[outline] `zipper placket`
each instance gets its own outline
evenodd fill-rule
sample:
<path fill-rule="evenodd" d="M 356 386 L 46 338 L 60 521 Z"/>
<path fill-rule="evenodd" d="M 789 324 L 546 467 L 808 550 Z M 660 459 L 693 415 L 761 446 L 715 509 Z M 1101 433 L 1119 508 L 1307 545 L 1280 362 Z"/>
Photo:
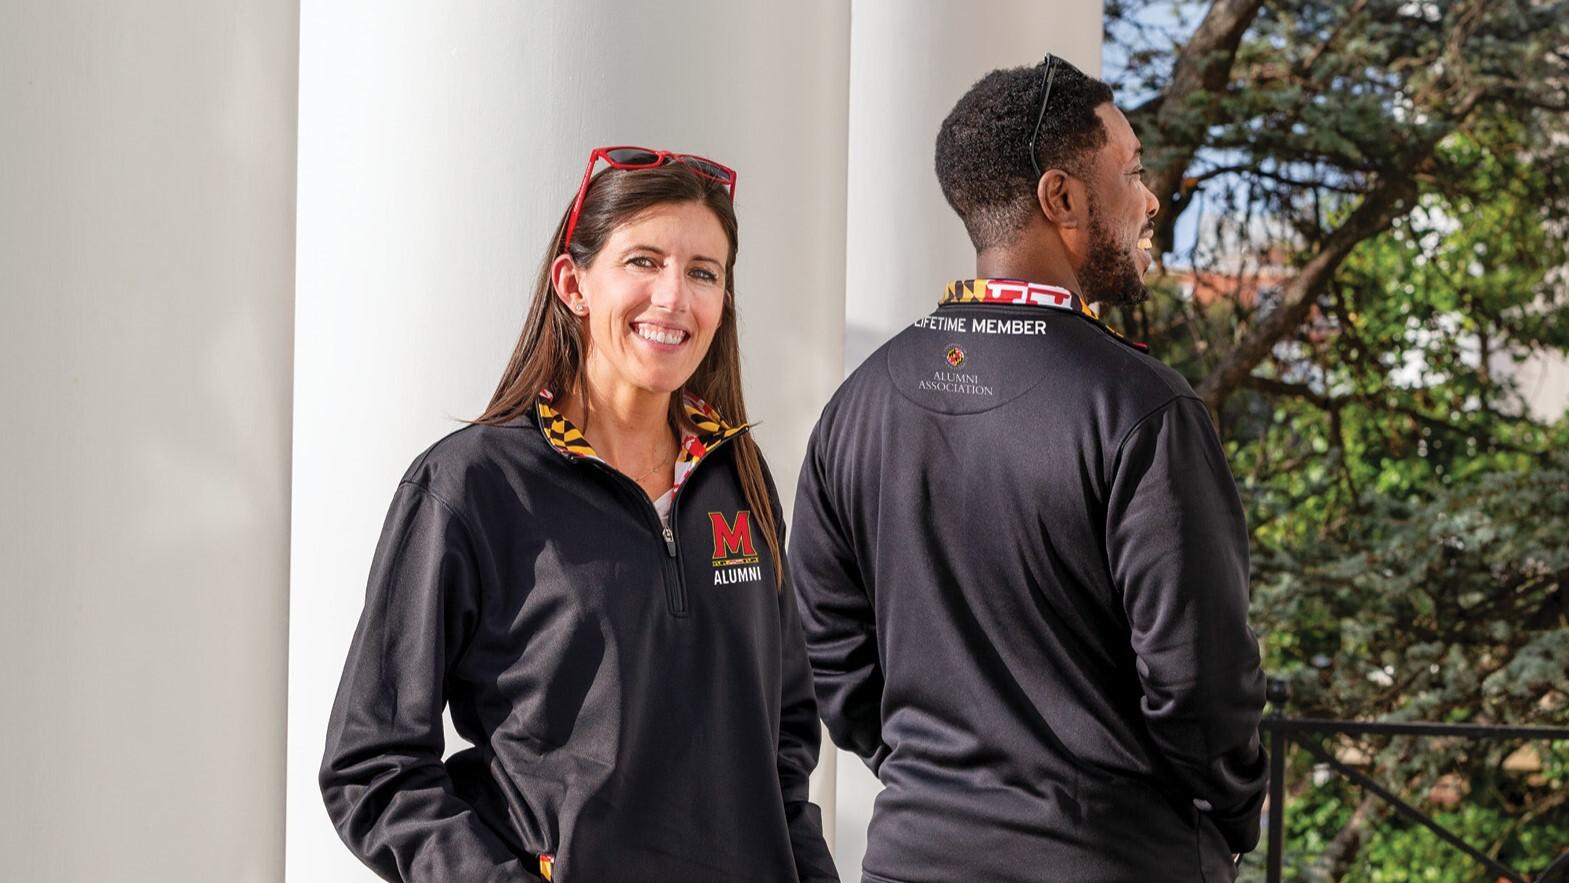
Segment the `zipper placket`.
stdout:
<path fill-rule="evenodd" d="M 705 454 L 695 464 L 673 496 L 670 514 L 670 525 L 664 525 L 648 495 L 628 477 L 601 460 L 567 452 L 550 445 L 558 454 L 570 461 L 582 461 L 595 465 L 623 487 L 633 493 L 641 503 L 646 514 L 652 517 L 655 530 L 661 537 L 666 551 L 665 566 L 665 582 L 667 605 L 673 617 L 684 618 L 688 613 L 688 596 L 679 556 L 679 549 L 673 526 L 677 521 L 677 512 L 683 490 L 691 480 L 697 469 L 718 449 L 740 435 L 750 431 L 745 427 L 739 432 L 708 445 Z"/>
<path fill-rule="evenodd" d="M 703 456 L 696 462 L 672 497 L 669 525 L 660 524 L 668 553 L 667 573 L 674 571 L 674 597 L 668 596 L 672 583 L 667 581 L 667 595 L 675 616 L 684 617 L 688 611 L 688 600 L 683 569 L 680 565 L 677 540 L 674 531 L 674 525 L 678 524 L 679 506 L 683 497 L 682 491 L 690 484 L 697 469 L 712 457 L 713 453 L 732 439 L 748 431 L 745 427 L 740 432 L 709 445 Z M 639 493 L 646 499 L 640 488 Z"/>

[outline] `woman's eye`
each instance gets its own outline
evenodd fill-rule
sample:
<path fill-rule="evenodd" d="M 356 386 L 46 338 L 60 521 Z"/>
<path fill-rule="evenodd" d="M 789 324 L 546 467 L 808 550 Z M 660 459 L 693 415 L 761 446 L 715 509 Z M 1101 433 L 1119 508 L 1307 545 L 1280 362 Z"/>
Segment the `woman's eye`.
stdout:
<path fill-rule="evenodd" d="M 709 269 L 700 267 L 690 269 L 689 274 L 697 278 L 709 282 L 718 282 L 718 276 L 715 272 Z"/>
<path fill-rule="evenodd" d="M 628 266 L 635 266 L 643 268 L 654 268 L 657 266 L 653 259 L 647 256 L 639 255 L 629 258 L 626 262 Z"/>

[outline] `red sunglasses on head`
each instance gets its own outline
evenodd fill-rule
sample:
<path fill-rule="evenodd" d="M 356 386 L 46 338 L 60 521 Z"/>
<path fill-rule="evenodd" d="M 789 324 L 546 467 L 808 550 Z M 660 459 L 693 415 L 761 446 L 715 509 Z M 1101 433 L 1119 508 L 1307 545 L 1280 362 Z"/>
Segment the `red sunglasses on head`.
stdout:
<path fill-rule="evenodd" d="M 562 244 L 562 251 L 565 253 L 575 230 L 594 168 L 599 160 L 604 160 L 612 169 L 633 170 L 655 168 L 670 162 L 681 162 L 701 176 L 718 182 L 726 186 L 733 203 L 736 184 L 736 172 L 729 167 L 700 156 L 634 146 L 597 147 L 592 151 L 569 218 Z"/>

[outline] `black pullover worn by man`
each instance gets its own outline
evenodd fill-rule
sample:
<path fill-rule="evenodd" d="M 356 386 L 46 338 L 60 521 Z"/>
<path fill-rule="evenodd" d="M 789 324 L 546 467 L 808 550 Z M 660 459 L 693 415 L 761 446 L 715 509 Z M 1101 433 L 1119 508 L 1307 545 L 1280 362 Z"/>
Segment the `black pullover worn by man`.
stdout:
<path fill-rule="evenodd" d="M 933 289 L 940 306 L 869 357 L 836 393 L 814 430 L 796 498 L 790 557 L 822 714 L 836 743 L 861 755 L 883 783 L 869 827 L 864 880 L 896 883 L 1232 880 L 1233 856 L 1256 846 L 1267 767 L 1256 733 L 1264 698 L 1257 643 L 1247 624 L 1246 528 L 1235 488 L 1205 407 L 1182 377 L 1111 331 L 1086 307 L 1143 301 L 1150 226 L 1159 203 L 1142 182 L 1139 143 L 1106 85 L 1049 56 L 1043 67 L 993 71 L 962 97 L 937 135 L 936 174 L 977 248 L 977 278 Z"/>

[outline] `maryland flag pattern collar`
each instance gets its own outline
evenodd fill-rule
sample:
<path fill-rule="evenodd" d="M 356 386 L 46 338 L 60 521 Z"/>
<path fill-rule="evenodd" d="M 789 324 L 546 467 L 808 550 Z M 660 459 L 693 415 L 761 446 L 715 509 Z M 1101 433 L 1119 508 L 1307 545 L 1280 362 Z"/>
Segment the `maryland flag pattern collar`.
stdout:
<path fill-rule="evenodd" d="M 1075 293 L 1066 288 L 1014 279 L 982 279 L 950 280 L 938 305 L 957 304 L 982 304 L 987 303 L 1046 307 L 1076 314 L 1088 319 L 1120 341 L 1143 352 L 1149 351 L 1146 344 L 1127 340 L 1120 332 L 1106 324 L 1094 307 L 1084 301 Z"/>
<path fill-rule="evenodd" d="M 678 489 L 692 470 L 711 451 L 734 437 L 750 430 L 752 424 L 731 425 L 710 405 L 696 396 L 685 394 L 683 400 L 685 416 L 695 430 L 684 432 L 677 453 L 674 488 Z M 538 423 L 548 443 L 562 455 L 598 461 L 609 466 L 594 450 L 582 432 L 553 406 L 553 395 L 548 391 L 541 391 L 536 403 Z"/>

